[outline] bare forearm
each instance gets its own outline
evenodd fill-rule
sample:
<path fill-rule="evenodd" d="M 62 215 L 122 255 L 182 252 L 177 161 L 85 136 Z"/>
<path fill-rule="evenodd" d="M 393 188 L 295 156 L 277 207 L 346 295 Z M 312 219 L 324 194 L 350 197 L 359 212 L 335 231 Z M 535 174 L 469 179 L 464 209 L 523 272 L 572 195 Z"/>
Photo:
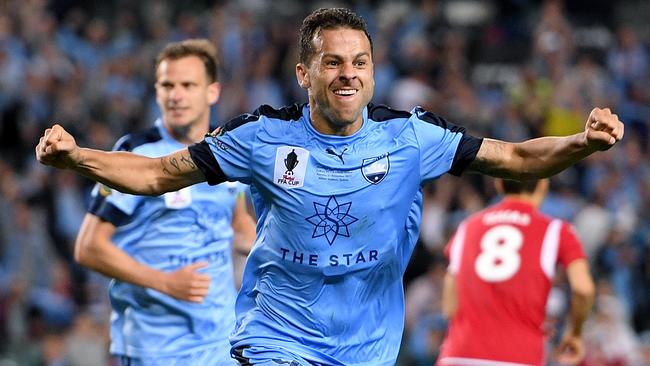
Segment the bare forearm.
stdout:
<path fill-rule="evenodd" d="M 163 278 L 166 273 L 142 264 L 131 257 L 113 244 L 107 244 L 105 245 L 94 246 L 86 248 L 81 255 L 77 254 L 76 259 L 79 263 L 87 267 L 108 277 L 143 287 L 151 288 L 159 291 L 163 291 Z"/>
<path fill-rule="evenodd" d="M 523 180 L 545 178 L 558 173 L 586 157 L 596 150 L 589 148 L 586 142 L 584 132 L 564 137 L 545 137 L 534 139 L 519 143 L 511 143 L 488 139 L 484 141 L 474 162 L 468 167 L 471 170 L 502 178 Z"/>
<path fill-rule="evenodd" d="M 574 336 L 580 336 L 582 331 L 582 326 L 591 311 L 595 294 L 595 286 L 590 273 L 588 261 L 585 259 L 580 259 L 572 262 L 567 269 L 567 274 L 572 292 L 569 325 L 567 331 Z"/>
<path fill-rule="evenodd" d="M 82 148 L 79 152 L 79 161 L 71 168 L 81 174 L 94 180 L 125 193 L 143 195 L 158 195 L 166 192 L 173 191 L 202 180 L 202 176 L 186 150 L 177 152 L 168 156 L 157 158 L 150 158 L 127 152 L 108 152 L 92 149 Z"/>
<path fill-rule="evenodd" d="M 571 301 L 571 307 L 569 317 L 569 322 L 567 332 L 573 336 L 580 337 L 582 333 L 582 328 L 584 323 L 591 311 L 593 302 L 593 296 L 578 294 L 573 294 Z"/>
<path fill-rule="evenodd" d="M 156 190 L 156 181 L 150 173 L 156 164 L 155 158 L 153 159 L 126 152 L 109 152 L 85 148 L 81 148 L 78 163 L 70 168 L 83 175 L 91 179 L 104 184 L 110 187 L 125 193 L 145 195 L 154 195 L 162 193 Z"/>
<path fill-rule="evenodd" d="M 164 273 L 140 263 L 114 244 L 111 239 L 116 229 L 113 224 L 101 220 L 96 215 L 86 214 L 75 242 L 74 251 L 74 257 L 76 261 L 85 266 L 109 277 L 141 286 L 160 290 L 163 285 Z"/>

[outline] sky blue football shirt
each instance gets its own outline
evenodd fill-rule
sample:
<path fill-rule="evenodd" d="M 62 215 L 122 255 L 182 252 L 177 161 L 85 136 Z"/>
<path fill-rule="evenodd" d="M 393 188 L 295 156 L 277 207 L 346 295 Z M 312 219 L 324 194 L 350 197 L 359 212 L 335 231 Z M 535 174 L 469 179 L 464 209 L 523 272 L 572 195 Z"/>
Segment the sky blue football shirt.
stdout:
<path fill-rule="evenodd" d="M 159 270 L 172 272 L 197 261 L 209 262 L 209 266 L 200 270 L 213 278 L 204 302 L 199 304 L 178 300 L 154 290 L 115 280 L 111 282 L 109 294 L 112 307 L 110 353 L 132 357 L 159 357 L 188 354 L 221 345 L 221 361 L 215 360 L 216 364 L 231 364 L 228 338 L 235 324 L 234 304 L 236 293 L 233 276 L 231 244 L 233 232 L 231 224 L 236 197 L 248 187 L 238 183 L 226 183 L 213 187 L 203 183 L 155 197 L 139 196 L 121 193 L 99 185 L 95 187 L 89 212 L 115 225 L 117 229 L 113 237 L 114 243 L 136 260 Z M 159 119 L 152 129 L 125 136 L 117 142 L 115 150 L 124 150 L 151 157 L 162 156 L 185 147 L 169 135 Z"/>
<path fill-rule="evenodd" d="M 418 108 L 410 112 L 396 111 L 386 107 L 369 105 L 363 112 L 363 126 L 352 136 L 322 135 L 311 126 L 308 105 L 295 105 L 277 110 L 264 105 L 254 113 L 235 118 L 203 142 L 190 147 L 190 153 L 211 184 L 225 179 L 249 184 L 258 217 L 257 240 L 245 267 L 243 285 L 236 301 L 237 325 L 231 341 L 235 348 L 248 346 L 243 355 L 254 361 L 276 358 L 286 359 L 288 354 L 313 363 L 332 365 L 395 365 L 403 328 L 404 306 L 402 278 L 418 235 L 421 209 L 421 185 L 448 172 L 459 174 L 474 158 L 482 140 L 466 135 L 464 129 L 448 123 L 442 118 Z"/>

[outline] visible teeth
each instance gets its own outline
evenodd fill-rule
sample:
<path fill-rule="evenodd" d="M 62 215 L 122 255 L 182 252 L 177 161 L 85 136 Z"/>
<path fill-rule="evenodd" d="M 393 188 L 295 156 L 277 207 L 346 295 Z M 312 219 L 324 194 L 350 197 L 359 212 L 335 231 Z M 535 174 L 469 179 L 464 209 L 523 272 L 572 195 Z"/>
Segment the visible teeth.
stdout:
<path fill-rule="evenodd" d="M 335 90 L 334 93 L 338 95 L 342 95 L 346 96 L 353 95 L 356 93 L 356 90 L 352 89 L 344 89 L 340 90 Z"/>

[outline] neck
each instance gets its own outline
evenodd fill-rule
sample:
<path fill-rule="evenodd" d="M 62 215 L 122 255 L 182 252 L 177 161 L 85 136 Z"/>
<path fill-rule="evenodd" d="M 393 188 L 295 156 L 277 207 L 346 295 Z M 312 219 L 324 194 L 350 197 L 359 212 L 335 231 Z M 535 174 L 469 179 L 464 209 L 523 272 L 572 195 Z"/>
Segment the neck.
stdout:
<path fill-rule="evenodd" d="M 169 126 L 166 122 L 164 125 L 169 134 L 176 140 L 184 145 L 188 146 L 201 141 L 204 138 L 205 134 L 209 132 L 209 126 L 207 118 L 205 121 L 197 122 L 184 126 L 175 127 Z"/>
<path fill-rule="evenodd" d="M 363 116 L 361 115 L 352 123 L 337 121 L 332 117 L 328 116 L 320 111 L 318 108 L 312 108 L 313 102 L 310 106 L 310 121 L 315 130 L 325 135 L 345 136 L 349 136 L 357 132 L 363 126 Z"/>
<path fill-rule="evenodd" d="M 531 205 L 535 207 L 535 208 L 539 208 L 543 200 L 543 198 L 533 194 L 506 194 L 505 199 L 515 200 L 518 201 L 522 201 Z"/>

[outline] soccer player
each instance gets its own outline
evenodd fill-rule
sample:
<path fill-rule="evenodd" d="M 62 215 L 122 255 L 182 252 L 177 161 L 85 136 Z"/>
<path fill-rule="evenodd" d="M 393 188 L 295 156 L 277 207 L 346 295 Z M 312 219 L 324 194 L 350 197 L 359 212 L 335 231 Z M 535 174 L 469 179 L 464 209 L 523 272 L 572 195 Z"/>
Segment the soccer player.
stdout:
<path fill-rule="evenodd" d="M 80 230 L 75 246 L 75 257 L 80 263 L 113 279 L 109 292 L 112 307 L 110 352 L 121 360 L 123 365 L 231 365 L 236 362 L 230 357 L 228 336 L 235 326 L 235 287 L 232 259 L 232 247 L 245 254 L 249 253 L 255 234 L 255 224 L 247 212 L 242 183 L 227 183 L 212 187 L 202 183 L 152 197 L 124 194 L 102 185 L 95 186 L 93 200 Z M 220 86 L 217 80 L 217 60 L 215 47 L 208 41 L 197 39 L 168 44 L 158 56 L 156 63 L 156 98 L 162 115 L 150 129 L 124 136 L 117 143 L 115 149 L 152 157 L 165 155 L 202 139 L 209 130 L 210 107 L 219 98 Z"/>
<path fill-rule="evenodd" d="M 623 135 L 623 125 L 609 109 L 594 109 L 587 119 L 585 132 L 565 137 L 548 137 L 517 143 L 471 137 L 464 129 L 418 107 L 409 113 L 371 104 L 374 86 L 371 39 L 362 18 L 345 8 L 318 9 L 304 20 L 300 32 L 300 61 L 296 66 L 297 83 L 308 92 L 308 103 L 276 109 L 266 106 L 232 120 L 202 142 L 155 160 L 122 152 L 112 153 L 78 147 L 73 137 L 57 124 L 46 130 L 36 149 L 36 158 L 45 165 L 70 169 L 121 191 L 155 195 L 207 180 L 211 185 L 231 180 L 250 184 L 258 222 L 256 243 L 248 258 L 236 306 L 237 324 L 231 340 L 234 354 L 243 365 L 310 364 L 343 365 L 394 365 L 399 348 L 404 316 L 402 276 L 411 255 L 420 224 L 421 185 L 445 173 L 458 174 L 469 171 L 522 179 L 553 175 L 594 152 L 612 147 Z"/>
<path fill-rule="evenodd" d="M 558 360 L 563 364 L 576 365 L 584 356 L 584 347 L 581 337 L 582 326 L 591 309 L 595 290 L 582 246 L 568 223 L 544 215 L 537 210 L 548 190 L 548 180 L 517 181 L 496 179 L 497 191 L 506 194 L 502 201 L 473 215 L 461 223 L 446 249 L 449 259 L 448 272 L 445 277 L 443 293 L 443 311 L 450 320 L 449 330 L 441 349 L 438 365 L 470 366 L 477 365 L 544 365 L 544 323 L 547 300 L 557 263 L 562 264 L 566 269 L 572 294 L 569 322 L 558 349 Z"/>

